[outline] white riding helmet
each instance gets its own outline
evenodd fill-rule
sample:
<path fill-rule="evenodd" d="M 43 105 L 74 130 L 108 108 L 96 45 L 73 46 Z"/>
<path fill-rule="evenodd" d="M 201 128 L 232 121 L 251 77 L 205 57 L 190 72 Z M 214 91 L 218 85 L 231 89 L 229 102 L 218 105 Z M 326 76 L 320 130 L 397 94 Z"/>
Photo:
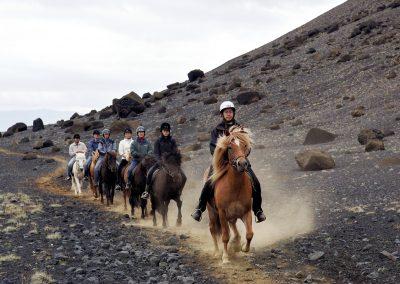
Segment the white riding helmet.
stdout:
<path fill-rule="evenodd" d="M 234 110 L 235 112 L 235 107 L 233 103 L 230 101 L 224 101 L 220 106 L 220 113 L 221 113 L 226 109 L 230 108 Z"/>

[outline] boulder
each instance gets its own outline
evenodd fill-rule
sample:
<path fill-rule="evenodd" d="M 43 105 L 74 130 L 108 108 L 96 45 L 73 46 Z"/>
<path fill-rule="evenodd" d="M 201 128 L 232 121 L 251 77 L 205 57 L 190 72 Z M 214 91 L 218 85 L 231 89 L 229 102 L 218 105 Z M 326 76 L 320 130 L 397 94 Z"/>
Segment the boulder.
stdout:
<path fill-rule="evenodd" d="M 191 83 L 186 86 L 186 91 L 192 91 L 198 89 L 201 91 L 200 86 L 198 84 L 194 83 Z"/>
<path fill-rule="evenodd" d="M 351 113 L 352 116 L 355 117 L 360 117 L 364 115 L 365 115 L 365 108 L 362 106 L 357 107 L 355 110 L 354 109 Z"/>
<path fill-rule="evenodd" d="M 382 140 L 374 139 L 372 140 L 368 140 L 370 141 L 366 144 L 365 151 L 367 152 L 378 151 L 385 150 L 384 144 Z"/>
<path fill-rule="evenodd" d="M 201 144 L 199 143 L 194 143 L 196 144 L 192 144 L 181 148 L 181 152 L 184 153 L 192 152 L 193 151 L 197 151 L 201 149 Z"/>
<path fill-rule="evenodd" d="M 100 111 L 99 114 L 99 119 L 101 120 L 106 119 L 110 117 L 114 114 L 114 111 L 109 109 L 108 110 Z"/>
<path fill-rule="evenodd" d="M 74 124 L 74 121 L 70 120 L 66 120 L 68 121 L 63 121 L 61 125 L 61 128 L 64 129 L 70 127 Z"/>
<path fill-rule="evenodd" d="M 24 123 L 20 122 L 18 123 L 17 123 L 8 128 L 7 131 L 9 131 L 13 133 L 15 133 L 25 131 L 27 130 L 27 125 Z"/>
<path fill-rule="evenodd" d="M 303 123 L 301 119 L 297 119 L 289 124 L 292 124 L 290 125 L 294 127 L 302 125 Z"/>
<path fill-rule="evenodd" d="M 311 128 L 307 134 L 304 142 L 303 145 L 313 145 L 317 144 L 326 143 L 334 141 L 337 136 L 337 135 L 334 134 L 322 129 L 316 128 Z"/>
<path fill-rule="evenodd" d="M 76 111 L 70 118 L 70 120 L 73 120 L 81 117 Z"/>
<path fill-rule="evenodd" d="M 144 101 L 136 93 L 132 92 L 119 99 L 114 99 L 113 101 L 112 108 L 115 113 L 121 118 L 125 118 L 127 117 L 132 113 L 138 114 L 143 112 L 145 109 Z"/>
<path fill-rule="evenodd" d="M 236 98 L 239 104 L 244 105 L 246 105 L 259 101 L 262 97 L 258 91 L 247 90 L 249 91 L 244 91 L 238 94 Z"/>
<path fill-rule="evenodd" d="M 14 133 L 11 131 L 7 131 L 3 133 L 2 136 L 3 137 L 5 138 L 6 137 L 12 136 Z"/>
<path fill-rule="evenodd" d="M 136 128 L 140 125 L 140 121 L 138 120 L 116 120 L 111 123 L 110 129 L 114 136 L 118 135 L 123 132 L 126 128 L 131 128 L 134 134 L 136 130 Z"/>
<path fill-rule="evenodd" d="M 34 120 L 33 123 L 32 131 L 35 132 L 39 131 L 44 129 L 44 125 L 42 119 L 40 118 L 38 118 Z"/>
<path fill-rule="evenodd" d="M 395 134 L 396 133 L 392 130 L 390 129 L 386 129 L 383 131 L 384 137 L 394 136 Z"/>
<path fill-rule="evenodd" d="M 73 134 L 82 132 L 89 128 L 91 124 L 90 122 L 76 121 L 75 122 L 71 127 L 70 127 L 65 130 L 65 133 L 68 133 Z"/>
<path fill-rule="evenodd" d="M 156 111 L 161 114 L 163 113 L 166 113 L 166 109 L 167 110 L 165 106 L 162 106 Z"/>
<path fill-rule="evenodd" d="M 210 133 L 206 132 L 199 132 L 197 135 L 197 140 L 200 142 L 205 142 L 210 140 Z"/>
<path fill-rule="evenodd" d="M 61 149 L 59 147 L 55 146 L 53 146 L 51 150 L 52 153 L 56 153 L 61 151 Z"/>
<path fill-rule="evenodd" d="M 148 91 L 146 94 L 145 92 L 142 96 L 142 99 L 147 99 L 151 97 L 151 95 Z"/>
<path fill-rule="evenodd" d="M 83 116 L 87 117 L 93 116 L 98 112 L 96 110 L 91 110 L 91 111 Z"/>
<path fill-rule="evenodd" d="M 180 124 L 184 124 L 185 123 L 187 119 L 183 116 L 179 116 L 177 120 L 177 123 Z"/>
<path fill-rule="evenodd" d="M 18 142 L 22 144 L 22 143 L 26 143 L 30 142 L 30 139 L 27 137 L 24 137 Z"/>
<path fill-rule="evenodd" d="M 384 133 L 380 130 L 376 129 L 362 129 L 358 135 L 358 141 L 361 145 L 365 145 L 371 140 L 381 140 L 385 137 Z"/>
<path fill-rule="evenodd" d="M 2 138 L 2 133 L 0 131 L 0 138 Z"/>
<path fill-rule="evenodd" d="M 164 93 L 160 92 L 155 92 L 154 91 L 153 96 L 156 100 L 160 100 L 164 98 Z"/>
<path fill-rule="evenodd" d="M 317 171 L 322 170 L 331 169 L 335 167 L 335 163 L 333 158 L 327 153 L 323 151 L 319 150 L 308 150 L 295 155 L 295 159 L 301 169 L 307 171 Z"/>
<path fill-rule="evenodd" d="M 218 102 L 218 99 L 216 97 L 212 96 L 208 98 L 203 101 L 203 102 L 205 105 L 214 104 Z"/>
<path fill-rule="evenodd" d="M 189 83 L 190 82 L 192 82 L 198 79 L 199 78 L 200 78 L 204 77 L 204 73 L 203 71 L 199 69 L 197 69 L 190 71 L 188 74 Z"/>
<path fill-rule="evenodd" d="M 104 127 L 104 123 L 101 121 L 90 121 L 92 122 L 88 122 L 84 127 L 84 131 L 94 130 L 96 129 L 100 129 Z"/>
<path fill-rule="evenodd" d="M 281 128 L 279 124 L 273 124 L 268 128 L 271 130 L 279 130 Z"/>
<path fill-rule="evenodd" d="M 241 87 L 242 81 L 239 77 L 235 77 L 234 79 L 233 77 L 231 84 L 227 87 L 228 91 L 235 90 L 233 89 L 239 88 Z"/>
<path fill-rule="evenodd" d="M 174 83 L 167 85 L 167 89 L 172 90 L 178 89 L 180 87 L 180 83 L 179 82 L 175 82 L 177 83 Z"/>
<path fill-rule="evenodd" d="M 38 156 L 34 153 L 28 153 L 24 155 L 22 159 L 23 160 L 33 160 L 38 158 Z"/>
<path fill-rule="evenodd" d="M 54 146 L 54 145 L 53 141 L 48 139 L 46 140 L 40 139 L 42 140 L 38 140 L 33 147 L 33 149 L 37 149 L 36 150 L 40 149 Z"/>

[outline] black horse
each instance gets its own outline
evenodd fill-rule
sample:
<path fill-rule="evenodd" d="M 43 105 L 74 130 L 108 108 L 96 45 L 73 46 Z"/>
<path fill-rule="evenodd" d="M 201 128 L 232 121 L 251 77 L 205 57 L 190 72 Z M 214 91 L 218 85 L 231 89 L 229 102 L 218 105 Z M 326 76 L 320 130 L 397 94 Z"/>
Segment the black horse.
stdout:
<path fill-rule="evenodd" d="M 99 192 L 101 196 L 101 203 L 104 203 L 103 194 L 107 195 L 106 196 L 107 202 L 107 206 L 113 204 L 117 174 L 117 169 L 116 152 L 109 152 L 105 155 L 103 163 L 100 170 L 100 177 Z"/>
<path fill-rule="evenodd" d="M 147 200 L 141 198 L 146 186 L 146 178 L 148 170 L 153 166 L 156 162 L 155 158 L 151 156 L 144 156 L 141 160 L 136 167 L 132 175 L 131 180 L 131 187 L 128 193 L 129 198 L 129 202 L 131 206 L 131 216 L 134 220 L 134 213 L 135 207 L 141 207 L 141 218 L 144 219 L 147 215 Z M 126 177 L 127 179 L 127 174 Z"/>
<path fill-rule="evenodd" d="M 176 202 L 178 209 L 177 226 L 182 225 L 182 217 L 181 210 L 182 204 L 181 195 L 187 179 L 181 168 L 181 154 L 178 152 L 174 152 L 163 155 L 159 170 L 154 174 L 152 190 L 150 193 L 151 197 L 153 220 L 153 226 L 157 225 L 156 213 L 157 211 L 162 215 L 163 221 L 163 227 L 167 226 L 168 207 L 171 200 Z"/>

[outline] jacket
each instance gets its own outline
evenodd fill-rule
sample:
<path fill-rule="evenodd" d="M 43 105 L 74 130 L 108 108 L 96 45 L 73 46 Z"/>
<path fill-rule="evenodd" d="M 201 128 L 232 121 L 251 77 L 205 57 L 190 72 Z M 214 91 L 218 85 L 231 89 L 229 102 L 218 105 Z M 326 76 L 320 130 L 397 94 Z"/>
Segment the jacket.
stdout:
<path fill-rule="evenodd" d="M 133 141 L 132 139 L 124 139 L 119 142 L 118 152 L 121 157 L 126 160 L 127 159 L 129 154 L 130 154 L 130 148 Z"/>
<path fill-rule="evenodd" d="M 135 138 L 131 144 L 130 149 L 131 156 L 135 159 L 140 159 L 147 155 L 152 155 L 153 153 L 153 149 L 151 144 L 148 140 L 144 138 L 145 139 Z"/>
<path fill-rule="evenodd" d="M 87 150 L 88 148 L 88 154 L 89 156 L 98 149 L 99 144 L 101 140 L 102 139 L 98 139 L 92 138 L 88 143 Z"/>
<path fill-rule="evenodd" d="M 116 151 L 116 146 L 115 141 L 109 138 L 107 139 L 103 138 L 102 140 L 101 138 L 98 148 L 98 152 L 99 150 L 100 155 L 105 155 L 107 152 Z"/>
<path fill-rule="evenodd" d="M 75 156 L 77 152 L 81 152 L 85 154 L 86 154 L 87 150 L 87 149 L 86 145 L 82 142 L 79 142 L 77 145 L 74 141 L 69 147 L 69 154 L 72 158 L 73 157 Z"/>
<path fill-rule="evenodd" d="M 224 122 L 224 121 L 217 125 L 211 132 L 211 137 L 209 145 L 211 155 L 213 155 L 216 147 L 217 141 L 219 137 L 224 135 L 225 133 L 225 131 L 229 130 L 230 127 L 236 125 L 240 125 L 239 123 L 234 120 L 229 123 Z"/>
<path fill-rule="evenodd" d="M 154 145 L 154 153 L 157 159 L 157 160 L 161 160 L 162 155 L 165 153 L 169 153 L 177 151 L 177 147 L 176 142 L 171 136 L 165 137 L 163 136 L 156 140 L 156 141 Z"/>

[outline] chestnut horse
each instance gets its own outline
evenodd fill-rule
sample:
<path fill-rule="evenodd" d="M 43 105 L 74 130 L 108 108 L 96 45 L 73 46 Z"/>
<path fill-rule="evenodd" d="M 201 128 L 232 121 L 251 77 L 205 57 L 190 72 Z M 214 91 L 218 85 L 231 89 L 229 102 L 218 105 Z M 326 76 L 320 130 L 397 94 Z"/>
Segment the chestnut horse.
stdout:
<path fill-rule="evenodd" d="M 214 243 L 215 251 L 215 255 L 219 257 L 218 238 L 222 233 L 222 241 L 224 246 L 222 256 L 223 263 L 229 263 L 228 248 L 228 244 L 230 237 L 230 227 L 234 234 L 232 244 L 235 251 L 240 251 L 240 236 L 236 225 L 237 219 L 241 219 L 245 225 L 247 242 L 242 248 L 242 252 L 248 252 L 250 248 L 250 244 L 253 236 L 251 206 L 252 208 L 252 183 L 250 178 L 246 171 L 248 166 L 247 157 L 250 153 L 252 142 L 249 131 L 242 127 L 236 126 L 232 126 L 227 134 L 218 138 L 216 149 L 213 156 L 213 174 L 210 178 L 214 186 L 214 197 L 207 205 L 210 221 L 210 230 Z"/>
<path fill-rule="evenodd" d="M 90 189 L 92 192 L 94 197 L 97 198 L 98 198 L 98 191 L 94 181 L 94 171 L 96 163 L 99 157 L 99 153 L 97 150 L 92 153 L 92 158 L 91 163 L 89 167 L 89 185 Z"/>

